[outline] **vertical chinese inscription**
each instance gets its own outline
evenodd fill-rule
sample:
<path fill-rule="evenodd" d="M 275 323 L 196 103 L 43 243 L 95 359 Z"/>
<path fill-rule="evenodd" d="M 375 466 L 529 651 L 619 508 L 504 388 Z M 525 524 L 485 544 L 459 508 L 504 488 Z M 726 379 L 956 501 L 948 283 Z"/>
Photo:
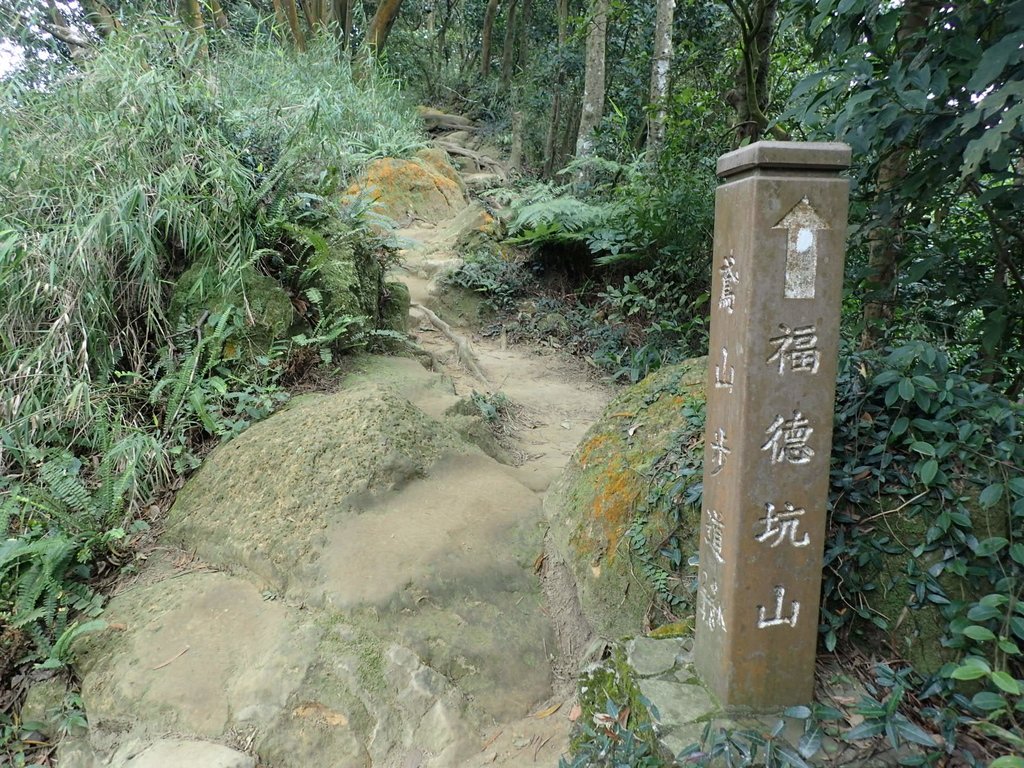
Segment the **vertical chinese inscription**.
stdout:
<path fill-rule="evenodd" d="M 718 170 L 724 181 L 717 190 L 711 297 L 711 322 L 703 500 L 697 580 L 695 658 L 697 669 L 725 705 L 765 710 L 808 702 L 812 694 L 832 424 L 848 186 L 838 173 L 849 164 L 849 150 L 845 145 L 760 142 L 721 157 Z"/>

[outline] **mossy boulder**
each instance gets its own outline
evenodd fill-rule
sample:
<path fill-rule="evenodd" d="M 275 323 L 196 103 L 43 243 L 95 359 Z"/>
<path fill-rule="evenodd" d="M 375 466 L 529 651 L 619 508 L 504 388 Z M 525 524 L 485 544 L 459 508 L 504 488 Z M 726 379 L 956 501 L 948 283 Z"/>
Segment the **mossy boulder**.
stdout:
<path fill-rule="evenodd" d="M 949 619 L 943 613 L 944 604 L 934 602 L 919 593 L 915 585 L 926 572 L 936 573 L 935 579 L 945 598 L 955 604 L 970 603 L 987 593 L 969 579 L 942 567 L 943 549 L 928 549 L 928 533 L 933 521 L 929 511 L 907 512 L 901 509 L 891 513 L 870 509 L 865 517 L 884 518 L 884 523 L 869 534 L 881 540 L 883 550 L 879 552 L 876 568 L 862 569 L 861 578 L 874 582 L 875 588 L 861 593 L 866 609 L 884 620 L 884 629 L 876 624 L 855 625 L 874 643 L 889 647 L 896 656 L 907 661 L 918 672 L 927 675 L 935 674 L 948 662 L 958 659 L 963 651 L 943 645 L 943 638 L 950 634 Z M 975 536 L 980 540 L 992 537 L 1009 537 L 1008 517 L 997 509 L 986 509 L 974 504 L 969 510 Z M 841 610 L 846 606 L 835 606 Z"/>
<path fill-rule="evenodd" d="M 346 239 L 339 238 L 329 241 L 329 247 L 310 258 L 308 287 L 318 289 L 322 298 L 321 311 L 329 318 L 352 317 L 368 318 L 373 325 L 379 315 L 384 288 L 384 266 L 374 253 Z"/>
<path fill-rule="evenodd" d="M 180 276 L 174 286 L 169 316 L 176 322 L 198 324 L 206 313 L 208 321 L 216 322 L 215 318 L 232 307 L 240 311 L 241 330 L 229 334 L 225 357 L 232 357 L 242 353 L 259 354 L 268 350 L 272 342 L 286 336 L 296 319 L 291 299 L 283 287 L 272 278 L 258 272 L 252 267 L 243 267 L 236 280 L 226 281 L 221 266 L 211 261 L 201 261 L 195 263 Z"/>
<path fill-rule="evenodd" d="M 376 212 L 400 224 L 405 224 L 417 219 L 433 222 L 451 219 L 467 204 L 464 184 L 442 149 L 422 149 L 411 159 L 381 158 L 370 163 L 359 180 L 350 186 L 346 194 L 349 199 L 367 198 L 374 203 Z"/>
<path fill-rule="evenodd" d="M 409 311 L 411 303 L 410 290 L 404 282 L 385 282 L 380 309 L 380 317 L 379 328 L 387 330 L 391 330 L 401 333 L 406 333 L 409 320 Z"/>
<path fill-rule="evenodd" d="M 672 518 L 671 503 L 650 503 L 671 491 L 665 480 L 676 474 L 674 467 L 700 465 L 703 447 L 703 425 L 691 415 L 703 411 L 706 357 L 663 368 L 620 394 L 608 407 L 600 420 L 593 426 L 545 500 L 545 509 L 550 521 L 548 556 L 563 560 L 574 577 L 582 611 L 597 634 L 614 638 L 644 632 L 647 610 L 656 594 L 651 582 L 642 577 L 643 565 L 626 535 L 643 510 L 639 526 L 649 541 L 659 542 L 673 532 L 680 538 L 684 561 L 698 550 L 699 509 L 681 507 L 682 525 Z"/>
<path fill-rule="evenodd" d="M 243 565 L 276 589 L 283 589 L 312 566 L 311 555 L 322 547 L 322 531 L 327 520 L 345 511 L 350 498 L 394 488 L 423 473 L 442 453 L 468 449 L 453 428 L 430 418 L 412 404 L 381 385 L 369 384 L 328 396 L 299 396 L 271 419 L 253 425 L 243 435 L 213 452 L 193 479 L 179 493 L 169 515 L 168 536 L 215 565 L 232 568 Z"/>

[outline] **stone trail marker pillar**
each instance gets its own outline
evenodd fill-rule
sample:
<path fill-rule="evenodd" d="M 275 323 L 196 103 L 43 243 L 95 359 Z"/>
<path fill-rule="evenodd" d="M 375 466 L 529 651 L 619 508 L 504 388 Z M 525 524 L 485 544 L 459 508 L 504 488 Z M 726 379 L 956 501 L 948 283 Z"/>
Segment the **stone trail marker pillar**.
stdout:
<path fill-rule="evenodd" d="M 849 184 L 838 173 L 849 166 L 850 148 L 840 143 L 765 142 L 753 144 L 719 157 L 716 203 L 703 497 L 694 658 L 699 674 L 725 707 L 766 712 L 812 700 L 833 417 Z"/>

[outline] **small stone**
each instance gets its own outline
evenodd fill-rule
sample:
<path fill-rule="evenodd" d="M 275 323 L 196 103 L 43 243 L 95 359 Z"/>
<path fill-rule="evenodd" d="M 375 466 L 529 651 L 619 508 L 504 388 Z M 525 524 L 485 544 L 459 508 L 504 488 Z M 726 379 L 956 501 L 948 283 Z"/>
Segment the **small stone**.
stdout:
<path fill-rule="evenodd" d="M 53 677 L 34 684 L 30 687 L 20 713 L 20 718 L 22 723 L 30 724 L 49 738 L 55 737 L 57 729 L 57 720 L 62 710 L 66 689 L 64 682 L 60 677 Z"/>
<path fill-rule="evenodd" d="M 255 768 L 255 761 L 252 757 L 222 745 L 208 742 L 166 739 L 155 742 L 113 768 L 179 768 L 183 766 L 203 766 L 203 768 Z"/>
<path fill-rule="evenodd" d="M 662 735 L 659 740 L 670 752 L 673 756 L 678 755 L 689 746 L 701 743 L 705 726 L 703 723 L 699 723 L 681 727 L 667 732 Z"/>
<path fill-rule="evenodd" d="M 640 691 L 658 711 L 659 721 L 666 730 L 679 731 L 680 726 L 690 725 L 703 720 L 717 708 L 707 691 L 701 686 L 647 679 L 638 681 Z"/>
<path fill-rule="evenodd" d="M 637 674 L 644 677 L 649 677 L 671 671 L 676 666 L 678 658 L 685 650 L 682 644 L 678 638 L 663 639 L 653 639 L 645 637 L 638 637 L 629 641 L 627 645 L 627 655 L 628 663 Z"/>

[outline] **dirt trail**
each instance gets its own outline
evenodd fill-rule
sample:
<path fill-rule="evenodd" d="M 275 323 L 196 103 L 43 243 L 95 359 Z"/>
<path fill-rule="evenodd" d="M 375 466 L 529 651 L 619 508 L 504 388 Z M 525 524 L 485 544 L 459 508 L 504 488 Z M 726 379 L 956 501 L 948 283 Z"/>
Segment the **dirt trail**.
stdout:
<path fill-rule="evenodd" d="M 527 459 L 517 469 L 518 479 L 536 492 L 543 493 L 564 467 L 589 427 L 596 421 L 612 394 L 612 388 L 603 382 L 583 363 L 551 349 L 524 344 L 506 344 L 502 338 L 483 338 L 469 329 L 452 325 L 453 330 L 468 340 L 486 380 L 482 381 L 460 362 L 453 343 L 428 320 L 421 307 L 430 307 L 435 297 L 435 277 L 458 258 L 451 250 L 454 234 L 442 225 L 435 227 L 421 226 L 399 230 L 397 234 L 406 247 L 401 253 L 402 265 L 395 275 L 409 286 L 412 304 L 410 332 L 419 345 L 433 354 L 442 365 L 444 374 L 451 378 L 459 395 L 466 396 L 474 391 L 489 394 L 502 393 L 523 409 L 520 428 L 515 432 L 515 442 Z"/>
<path fill-rule="evenodd" d="M 473 393 L 504 394 L 517 408 L 509 441 L 519 461 L 509 472 L 541 498 L 564 468 L 588 429 L 599 417 L 614 391 L 583 363 L 551 349 L 525 344 L 508 344 L 503 337 L 482 337 L 471 329 L 451 323 L 450 330 L 467 342 L 483 380 L 461 359 L 456 343 L 430 320 L 438 290 L 436 277 L 459 261 L 453 250 L 454 233 L 442 224 L 437 226 L 418 226 L 399 230 L 397 235 L 406 246 L 401 253 L 401 266 L 393 276 L 408 285 L 412 304 L 410 333 L 418 345 L 430 352 L 446 377 L 452 380 L 457 396 L 465 397 Z M 529 717 L 497 725 L 478 759 L 469 760 L 465 765 L 553 765 L 568 748 L 569 717 L 573 694 L 573 680 L 554 680 L 553 697 Z M 443 310 L 439 310 L 441 322 L 448 323 Z"/>
<path fill-rule="evenodd" d="M 575 586 L 540 590 L 535 570 L 545 562 L 542 499 L 612 395 L 584 364 L 553 351 L 476 337 L 456 313 L 430 309 L 454 298 L 431 296 L 434 275 L 459 260 L 453 249 L 463 217 L 398 232 L 406 246 L 393 278 L 405 281 L 411 293 L 410 332 L 434 362 L 434 373 L 410 357 L 367 356 L 357 361 L 337 392 L 308 393 L 215 451 L 176 497 L 160 547 L 140 577 L 111 599 L 106 616 L 118 630 L 95 636 L 77 662 L 91 727 L 88 734 L 60 744 L 61 768 L 169 768 L 182 748 L 232 752 L 231 761 L 196 760 L 192 763 L 253 768 L 257 763 L 292 768 L 313 764 L 386 768 L 452 768 L 554 766 L 567 750 L 573 679 L 559 650 L 559 623 L 571 614 L 560 597 L 575 594 Z M 506 396 L 514 406 L 499 449 L 466 398 L 474 392 Z"/>

